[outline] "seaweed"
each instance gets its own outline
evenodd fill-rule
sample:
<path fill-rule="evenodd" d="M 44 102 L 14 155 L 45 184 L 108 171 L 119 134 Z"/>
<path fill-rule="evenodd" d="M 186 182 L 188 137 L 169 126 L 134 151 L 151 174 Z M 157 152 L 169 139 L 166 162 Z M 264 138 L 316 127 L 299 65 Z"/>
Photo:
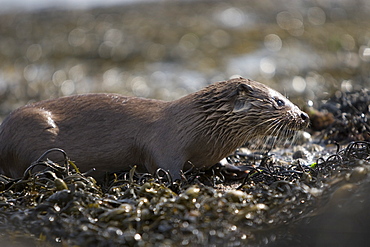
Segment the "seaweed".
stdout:
<path fill-rule="evenodd" d="M 182 181 L 173 181 L 170 174 L 160 169 L 155 175 L 136 172 L 134 166 L 131 171 L 112 174 L 114 178 L 106 185 L 99 184 L 87 174 L 80 173 L 63 150 L 55 149 L 48 151 L 65 153 L 65 160 L 61 166 L 49 160 L 42 161 L 43 156 L 33 163 L 22 178 L 16 180 L 2 177 L 2 190 L 0 194 L 0 226 L 3 230 L 2 237 L 12 236 L 13 242 L 21 238 L 13 236 L 33 236 L 36 242 L 53 245 L 104 246 L 126 245 L 131 246 L 150 246 L 165 244 L 170 246 L 187 245 L 220 245 L 224 244 L 257 246 L 268 239 L 272 242 L 279 240 L 280 228 L 285 227 L 283 236 L 289 234 L 289 227 L 315 215 L 326 205 L 330 204 L 332 194 L 344 183 L 357 184 L 366 181 L 370 156 L 370 142 L 358 141 L 349 144 L 343 149 L 338 148 L 336 154 L 318 160 L 314 166 L 302 165 L 298 162 L 282 166 L 277 159 L 266 153 L 258 160 L 242 159 L 238 153 L 229 157 L 247 175 L 241 176 L 234 176 L 230 179 L 223 175 L 220 166 L 216 166 L 209 174 L 197 171 L 186 173 Z M 34 166 L 44 166 L 43 170 L 33 171 Z M 206 182 L 213 181 L 212 185 Z"/>
<path fill-rule="evenodd" d="M 370 102 L 370 91 L 365 88 L 359 91 L 349 92 L 337 92 L 320 106 L 319 111 L 326 112 L 333 115 L 329 125 L 323 130 L 322 136 L 326 143 L 344 142 L 347 143 L 350 141 L 370 141 L 370 110 L 369 106 Z"/>

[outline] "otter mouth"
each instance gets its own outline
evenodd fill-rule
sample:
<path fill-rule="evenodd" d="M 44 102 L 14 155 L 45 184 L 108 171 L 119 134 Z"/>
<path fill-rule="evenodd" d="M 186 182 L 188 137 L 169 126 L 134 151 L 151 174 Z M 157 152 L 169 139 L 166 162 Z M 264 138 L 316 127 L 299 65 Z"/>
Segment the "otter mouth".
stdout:
<path fill-rule="evenodd" d="M 292 131 L 300 131 L 305 129 L 310 125 L 307 123 L 302 123 L 295 125 L 291 126 L 287 126 L 288 129 Z"/>
<path fill-rule="evenodd" d="M 309 118 L 307 114 L 303 112 L 299 113 L 301 114 L 297 114 L 297 116 L 291 116 L 286 120 L 281 123 L 285 127 L 282 129 L 287 129 L 293 131 L 300 131 L 306 129 L 309 125 Z"/>
<path fill-rule="evenodd" d="M 279 139 L 286 139 L 295 135 L 299 131 L 304 130 L 310 123 L 306 120 L 289 117 L 282 115 L 277 117 L 267 119 L 255 125 L 252 135 L 259 136 L 259 137 L 270 136 L 275 137 Z"/>
<path fill-rule="evenodd" d="M 283 142 L 288 139 L 292 137 L 296 136 L 297 132 L 303 130 L 308 127 L 309 123 L 307 119 L 299 119 L 297 120 L 296 118 L 292 119 L 287 118 L 281 119 L 283 117 L 280 117 L 275 119 L 275 121 L 271 121 L 269 125 L 267 126 L 265 130 L 261 135 L 270 136 L 276 138 L 279 142 Z"/>
<path fill-rule="evenodd" d="M 292 145 L 298 140 L 299 132 L 306 128 L 309 124 L 301 122 L 300 123 L 288 121 L 287 122 L 281 121 L 278 123 L 272 125 L 268 127 L 267 131 L 261 132 L 258 133 L 258 137 L 253 139 L 250 143 L 253 147 L 258 149 L 271 148 L 278 146 L 285 145 Z"/>

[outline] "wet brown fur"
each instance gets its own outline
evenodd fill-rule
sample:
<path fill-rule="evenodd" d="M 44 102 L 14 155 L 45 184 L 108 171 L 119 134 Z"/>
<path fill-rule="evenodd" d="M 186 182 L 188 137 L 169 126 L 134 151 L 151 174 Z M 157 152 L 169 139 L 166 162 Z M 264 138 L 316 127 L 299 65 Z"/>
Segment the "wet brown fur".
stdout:
<path fill-rule="evenodd" d="M 201 90 L 171 102 L 123 96 L 115 94 L 93 94 L 79 95 L 44 101 L 24 106 L 14 111 L 5 119 L 0 128 L 0 172 L 8 176 L 20 177 L 28 166 L 49 148 L 62 148 L 83 172 L 95 167 L 101 176 L 106 171 L 128 170 L 134 165 L 138 165 L 139 170 L 153 173 L 160 167 L 170 172 L 175 178 L 179 178 L 181 170 L 188 169 L 192 165 L 200 169 L 212 166 L 249 140 L 268 135 L 278 135 L 307 127 L 308 117 L 282 95 L 264 85 L 254 81 L 239 78 L 213 84 Z M 277 98 L 285 102 L 284 106 L 278 106 Z"/>

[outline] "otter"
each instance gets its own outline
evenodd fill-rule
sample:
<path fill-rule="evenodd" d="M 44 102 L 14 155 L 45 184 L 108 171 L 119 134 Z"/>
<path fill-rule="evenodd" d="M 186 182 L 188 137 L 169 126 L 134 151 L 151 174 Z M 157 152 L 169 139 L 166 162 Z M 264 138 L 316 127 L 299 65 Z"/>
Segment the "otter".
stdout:
<path fill-rule="evenodd" d="M 165 101 L 103 93 L 68 96 L 34 103 L 16 109 L 6 117 L 0 127 L 0 172 L 7 176 L 14 177 L 21 177 L 25 170 L 47 150 L 54 148 L 62 148 L 83 172 L 95 168 L 97 177 L 107 172 L 129 170 L 136 164 L 138 170 L 153 173 L 159 168 L 166 170 L 176 179 L 181 178 L 181 172 L 192 167 L 206 169 L 212 166 L 250 140 L 268 135 L 287 136 L 290 132 L 307 128 L 309 116 L 281 94 L 265 85 L 249 79 L 238 78 L 209 85 L 201 90 L 173 101 Z"/>

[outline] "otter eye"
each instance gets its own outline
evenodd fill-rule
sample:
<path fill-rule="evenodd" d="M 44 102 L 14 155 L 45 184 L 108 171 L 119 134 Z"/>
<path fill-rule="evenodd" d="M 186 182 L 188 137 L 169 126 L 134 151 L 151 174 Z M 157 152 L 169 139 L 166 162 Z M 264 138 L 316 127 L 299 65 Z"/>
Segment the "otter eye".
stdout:
<path fill-rule="evenodd" d="M 278 106 L 281 107 L 285 105 L 285 102 L 283 100 L 276 98 L 275 99 L 275 100 Z"/>

